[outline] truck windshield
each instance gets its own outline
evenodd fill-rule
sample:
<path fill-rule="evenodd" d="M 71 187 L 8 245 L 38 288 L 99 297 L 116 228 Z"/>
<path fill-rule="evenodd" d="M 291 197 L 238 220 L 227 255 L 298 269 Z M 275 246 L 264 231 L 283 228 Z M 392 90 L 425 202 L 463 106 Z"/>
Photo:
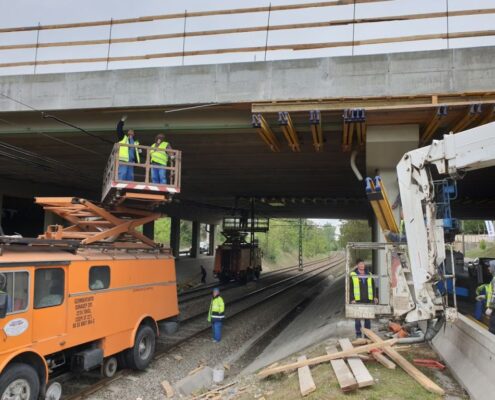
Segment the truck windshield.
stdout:
<path fill-rule="evenodd" d="M 29 274 L 25 271 L 14 271 L 12 272 L 0 272 L 0 292 L 6 293 L 8 295 L 7 304 L 7 314 L 10 314 L 24 311 L 28 308 L 29 284 Z"/>

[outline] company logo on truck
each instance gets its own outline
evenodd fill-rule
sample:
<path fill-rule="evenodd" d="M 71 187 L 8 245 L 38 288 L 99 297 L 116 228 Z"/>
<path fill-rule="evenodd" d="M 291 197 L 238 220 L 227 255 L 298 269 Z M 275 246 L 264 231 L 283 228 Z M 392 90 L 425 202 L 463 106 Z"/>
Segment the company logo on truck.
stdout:
<path fill-rule="evenodd" d="M 25 332 L 27 329 L 29 325 L 27 320 L 23 318 L 17 318 L 10 321 L 5 325 L 3 329 L 6 335 L 9 336 L 18 336 Z"/>

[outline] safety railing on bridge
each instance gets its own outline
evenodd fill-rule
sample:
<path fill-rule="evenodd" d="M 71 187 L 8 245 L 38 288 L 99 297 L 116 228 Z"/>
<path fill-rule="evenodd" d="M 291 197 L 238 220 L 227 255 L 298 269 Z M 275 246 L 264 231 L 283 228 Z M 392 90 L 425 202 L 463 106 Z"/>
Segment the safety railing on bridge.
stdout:
<path fill-rule="evenodd" d="M 106 203 L 110 203 L 114 202 L 116 197 L 121 198 L 123 193 L 137 193 L 145 197 L 146 194 L 155 194 L 164 195 L 167 200 L 173 195 L 180 192 L 181 174 L 181 151 L 140 145 L 116 143 L 109 158 L 103 179 L 102 202 Z M 166 157 L 160 157 L 162 163 L 152 162 L 152 155 L 160 153 L 166 155 Z M 129 161 L 129 155 L 134 152 L 134 161 Z M 127 150 L 121 154 L 123 147 Z"/>

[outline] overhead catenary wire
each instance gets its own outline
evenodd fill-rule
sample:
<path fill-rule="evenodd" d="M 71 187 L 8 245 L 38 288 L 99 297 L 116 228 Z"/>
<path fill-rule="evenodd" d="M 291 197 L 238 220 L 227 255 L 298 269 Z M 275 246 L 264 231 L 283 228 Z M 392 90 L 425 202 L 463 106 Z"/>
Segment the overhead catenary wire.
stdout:
<path fill-rule="evenodd" d="M 32 110 L 40 113 L 43 118 L 53 119 L 60 123 L 64 124 L 82 132 L 87 135 L 94 138 L 107 143 L 114 144 L 114 142 L 91 133 L 84 129 L 76 125 L 66 121 L 58 117 L 48 114 L 41 110 L 35 108 L 27 104 L 4 93 L 0 93 L 0 95 L 16 103 L 28 108 Z"/>

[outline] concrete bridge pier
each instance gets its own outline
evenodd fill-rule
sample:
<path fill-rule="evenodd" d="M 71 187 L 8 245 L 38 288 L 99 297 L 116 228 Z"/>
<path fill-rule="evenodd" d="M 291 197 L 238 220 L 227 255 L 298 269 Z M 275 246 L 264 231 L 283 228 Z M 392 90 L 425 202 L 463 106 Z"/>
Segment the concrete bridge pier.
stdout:
<path fill-rule="evenodd" d="M 379 174 L 386 188 L 390 203 L 393 204 L 397 199 L 399 192 L 396 170 L 396 165 L 405 153 L 418 147 L 419 137 L 419 125 L 386 125 L 384 126 L 370 126 L 367 131 L 366 138 L 366 160 L 367 176 L 374 177 Z M 387 276 L 387 269 L 384 254 L 376 251 L 373 255 L 373 264 L 378 266 L 379 270 L 374 272 L 384 278 Z M 389 296 L 389 291 L 387 279 L 379 279 L 379 297 L 380 303 L 387 303 Z M 373 217 L 372 240 L 382 242 L 386 240 L 375 216 Z M 400 219 L 399 206 L 393 211 L 398 225 L 400 224 Z"/>

